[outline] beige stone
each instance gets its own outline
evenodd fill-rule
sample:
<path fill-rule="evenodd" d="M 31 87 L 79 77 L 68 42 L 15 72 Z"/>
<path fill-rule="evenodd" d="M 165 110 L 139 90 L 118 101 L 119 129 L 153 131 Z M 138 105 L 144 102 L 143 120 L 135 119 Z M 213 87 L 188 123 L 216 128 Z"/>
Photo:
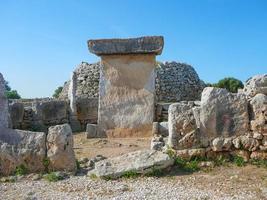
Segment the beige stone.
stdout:
<path fill-rule="evenodd" d="M 195 157 L 199 157 L 204 158 L 205 156 L 206 151 L 205 148 L 200 148 L 196 149 L 192 149 L 178 150 L 176 152 L 176 156 L 180 157 L 184 159 L 190 159 Z"/>
<path fill-rule="evenodd" d="M 64 125 L 60 125 L 54 126 L 49 128 L 47 138 L 47 157 L 49 160 L 49 169 L 54 171 L 58 170 L 75 171 L 76 169 L 76 163 L 75 156 L 73 148 L 73 140 L 72 131 L 69 125 L 67 124 L 62 124 Z"/>
<path fill-rule="evenodd" d="M 267 152 L 261 151 L 254 151 L 256 152 L 252 152 L 250 156 L 251 159 L 260 160 L 267 160 Z"/>
<path fill-rule="evenodd" d="M 152 126 L 154 115 L 154 77 L 155 55 L 147 54 L 149 55 L 131 55 L 117 56 L 119 55 L 102 56 L 102 62 L 100 80 L 99 109 L 98 118 L 99 132 L 99 136 L 121 137 L 126 136 L 152 136 Z"/>

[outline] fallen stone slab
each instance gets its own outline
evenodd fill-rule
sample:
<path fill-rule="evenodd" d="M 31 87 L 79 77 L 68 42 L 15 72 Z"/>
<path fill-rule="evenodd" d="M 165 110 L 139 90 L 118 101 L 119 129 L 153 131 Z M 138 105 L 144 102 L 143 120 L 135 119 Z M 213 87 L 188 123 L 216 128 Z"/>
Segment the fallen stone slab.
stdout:
<path fill-rule="evenodd" d="M 144 174 L 154 171 L 152 170 L 163 169 L 170 167 L 173 164 L 174 160 L 164 153 L 159 151 L 151 150 L 141 150 L 122 155 L 118 157 L 106 159 L 99 162 L 95 163 L 95 168 L 87 174 L 90 176 L 94 174 L 98 177 L 107 178 L 105 177 L 113 178 L 117 178 L 122 176 L 128 172 L 133 172 L 139 174 Z"/>
<path fill-rule="evenodd" d="M 89 40 L 88 43 L 89 51 L 94 54 L 99 55 L 110 55 L 115 54 L 119 55 L 124 54 L 151 54 L 160 55 L 162 51 L 164 42 L 162 36 L 149 36 L 145 37 L 134 38 L 124 39 L 107 39 Z"/>
<path fill-rule="evenodd" d="M 4 128 L 0 128 L 0 174 L 7 175 L 14 173 L 16 170 L 16 168 L 24 168 L 28 172 L 41 172 L 45 170 L 45 165 L 44 167 L 43 161 L 46 155 L 46 148 L 45 143 L 46 137 L 45 133 L 41 132 L 36 132 L 17 130 L 10 129 Z"/>

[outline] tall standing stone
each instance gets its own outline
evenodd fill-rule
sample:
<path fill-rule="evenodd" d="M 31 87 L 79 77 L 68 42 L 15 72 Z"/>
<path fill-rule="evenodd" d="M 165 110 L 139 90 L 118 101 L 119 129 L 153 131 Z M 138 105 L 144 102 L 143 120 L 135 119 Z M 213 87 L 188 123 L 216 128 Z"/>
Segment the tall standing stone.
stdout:
<path fill-rule="evenodd" d="M 0 128 L 8 128 L 9 122 L 9 118 L 8 105 L 8 101 L 5 95 L 5 82 L 2 74 L 0 72 Z"/>
<path fill-rule="evenodd" d="M 68 92 L 68 98 L 70 102 L 70 117 L 69 119 L 71 127 L 74 132 L 77 132 L 81 130 L 81 126 L 79 120 L 78 122 L 77 111 L 76 97 L 77 85 L 77 76 L 75 72 L 73 72 L 71 76 L 71 79 Z"/>
<path fill-rule="evenodd" d="M 89 51 L 101 57 L 99 92 L 98 133 L 98 137 L 104 137 L 108 136 L 115 137 L 141 136 L 152 135 L 152 126 L 154 115 L 155 74 L 154 70 L 156 65 L 155 56 L 161 54 L 163 47 L 163 37 L 140 37 L 142 38 L 121 39 L 88 40 Z"/>

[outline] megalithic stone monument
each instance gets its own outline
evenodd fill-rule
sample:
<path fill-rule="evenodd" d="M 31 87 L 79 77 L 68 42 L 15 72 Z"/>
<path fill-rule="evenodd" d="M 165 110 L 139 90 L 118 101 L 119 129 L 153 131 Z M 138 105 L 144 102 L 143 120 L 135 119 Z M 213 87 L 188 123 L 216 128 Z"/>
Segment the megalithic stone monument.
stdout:
<path fill-rule="evenodd" d="M 156 66 L 156 55 L 160 55 L 162 51 L 164 43 L 162 36 L 153 36 L 149 37 L 145 37 L 126 39 L 111 39 L 89 40 L 88 43 L 89 51 L 101 57 L 100 81 L 99 86 L 99 100 L 98 123 L 98 137 L 130 137 L 135 136 L 139 137 L 152 135 L 152 125 L 154 117 L 155 83 L 155 74 L 154 70 Z"/>

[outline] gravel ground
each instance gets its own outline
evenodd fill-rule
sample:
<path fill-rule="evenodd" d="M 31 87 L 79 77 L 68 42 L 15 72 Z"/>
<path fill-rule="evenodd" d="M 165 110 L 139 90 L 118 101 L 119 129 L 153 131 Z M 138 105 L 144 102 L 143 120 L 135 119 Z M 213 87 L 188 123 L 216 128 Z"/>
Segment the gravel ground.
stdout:
<path fill-rule="evenodd" d="M 248 200 L 267 199 L 267 170 L 249 166 L 243 168 L 231 167 L 215 169 L 211 172 L 199 172 L 191 174 L 186 174 L 163 177 L 140 177 L 133 179 L 106 180 L 96 179 L 91 179 L 85 176 L 71 176 L 70 178 L 60 181 L 51 183 L 44 180 L 33 181 L 26 177 L 19 180 L 14 183 L 0 183 L 0 200 L 17 199 L 62 199 L 66 200 L 85 199 L 151 199 L 169 200 L 174 199 L 186 199 L 190 200 L 199 199 L 225 200 L 230 199 L 241 199 Z"/>

